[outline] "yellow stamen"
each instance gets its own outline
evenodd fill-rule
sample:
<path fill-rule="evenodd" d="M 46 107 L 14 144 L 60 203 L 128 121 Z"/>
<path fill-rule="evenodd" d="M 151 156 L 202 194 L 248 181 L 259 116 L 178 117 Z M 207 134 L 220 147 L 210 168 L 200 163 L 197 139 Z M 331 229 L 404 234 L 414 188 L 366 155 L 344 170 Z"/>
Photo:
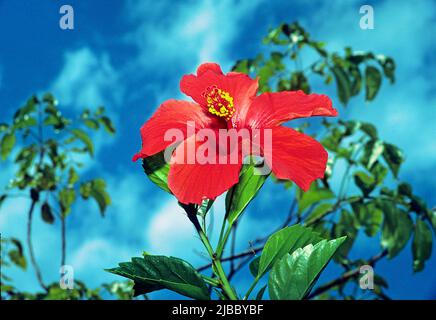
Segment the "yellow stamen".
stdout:
<path fill-rule="evenodd" d="M 227 92 L 223 90 L 218 88 L 218 87 L 214 85 L 209 87 L 204 91 L 202 95 L 206 98 L 207 107 L 209 112 L 219 117 L 222 117 L 228 120 L 231 118 L 234 112 L 234 108 L 233 97 Z"/>

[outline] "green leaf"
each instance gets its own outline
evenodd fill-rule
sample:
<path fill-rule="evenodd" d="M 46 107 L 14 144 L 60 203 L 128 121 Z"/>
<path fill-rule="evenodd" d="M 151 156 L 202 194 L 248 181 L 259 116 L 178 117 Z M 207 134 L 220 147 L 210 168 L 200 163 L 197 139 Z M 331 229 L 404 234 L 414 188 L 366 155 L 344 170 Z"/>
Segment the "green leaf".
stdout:
<path fill-rule="evenodd" d="M 436 210 L 434 209 L 430 210 L 427 210 L 427 215 L 430 221 L 435 232 L 436 232 Z M 1 196 L 0 198 L 0 207 L 1 205 Z"/>
<path fill-rule="evenodd" d="M 214 202 L 214 200 L 206 199 L 207 200 L 203 200 L 201 205 L 197 208 L 197 214 L 203 217 L 205 217 L 207 213 L 210 209 L 212 206 Z"/>
<path fill-rule="evenodd" d="M 94 130 L 99 129 L 99 124 L 97 120 L 91 119 L 83 119 L 84 124 L 89 128 Z"/>
<path fill-rule="evenodd" d="M 103 116 L 99 119 L 108 133 L 114 134 L 116 131 L 116 130 L 110 118 L 106 116 Z"/>
<path fill-rule="evenodd" d="M 58 104 L 57 103 L 57 102 L 54 96 L 52 95 L 54 94 L 49 93 L 45 93 L 43 96 L 42 101 L 49 104 L 54 105 Z"/>
<path fill-rule="evenodd" d="M 54 216 L 52 212 L 51 208 L 48 202 L 44 202 L 44 203 L 41 207 L 41 216 L 42 218 L 46 223 L 53 224 L 54 220 Z"/>
<path fill-rule="evenodd" d="M 235 185 L 227 192 L 226 199 L 226 217 L 230 224 L 233 224 L 238 218 L 260 189 L 266 180 L 269 175 L 262 175 L 258 168 L 253 164 L 245 164 L 241 170 L 239 178 L 239 182 Z"/>
<path fill-rule="evenodd" d="M 299 300 L 304 298 L 310 291 L 320 274 L 326 266 L 337 250 L 345 240 L 345 237 L 328 241 L 323 240 L 314 245 L 310 244 L 303 248 L 299 248 L 291 254 L 287 254 L 279 261 L 275 264 L 269 276 L 268 283 L 270 298 L 274 300 Z"/>
<path fill-rule="evenodd" d="M 366 93 L 366 100 L 369 101 L 373 100 L 377 94 L 380 88 L 382 79 L 382 75 L 378 69 L 372 66 L 368 66 L 365 71 Z"/>
<path fill-rule="evenodd" d="M 350 81 L 346 73 L 343 69 L 342 67 L 336 65 L 330 69 L 334 76 L 336 82 L 339 100 L 345 105 L 347 104 L 350 98 L 351 94 L 351 86 Z"/>
<path fill-rule="evenodd" d="M 382 228 L 382 232 L 381 245 L 388 250 L 388 257 L 391 258 L 395 256 L 404 248 L 411 236 L 413 227 L 413 223 L 407 212 L 397 208 L 393 202 L 389 201 L 378 201 L 377 205 L 383 212 L 384 216 Z"/>
<path fill-rule="evenodd" d="M 167 289 L 174 291 L 178 293 L 194 299 L 205 300 L 210 300 L 208 288 L 201 276 L 189 263 L 179 258 L 162 256 L 145 255 L 141 258 L 132 258 L 131 262 L 120 263 L 118 268 L 106 270 L 112 273 L 117 274 L 135 281 L 135 295 L 151 292 L 156 290 Z"/>
<path fill-rule="evenodd" d="M 362 122 L 360 128 L 360 130 L 366 134 L 372 139 L 377 139 L 378 135 L 377 130 L 375 126 L 369 123 Z"/>
<path fill-rule="evenodd" d="M 91 197 L 96 201 L 99 207 L 101 215 L 104 216 L 105 211 L 107 206 L 111 204 L 111 200 L 110 195 L 106 192 L 106 182 L 102 179 L 95 179 L 88 182 L 84 183 L 80 186 L 80 194 L 85 200 Z"/>
<path fill-rule="evenodd" d="M 358 235 L 358 228 L 357 230 L 358 224 L 357 219 L 354 214 L 350 213 L 347 209 L 341 210 L 341 214 L 340 218 L 338 222 L 334 227 L 333 232 L 334 237 L 338 237 L 345 236 L 347 237 L 343 245 L 339 248 L 338 253 L 335 257 L 335 261 L 342 262 L 347 259 L 347 257 L 354 243 L 354 242 Z"/>
<path fill-rule="evenodd" d="M 312 229 L 297 224 L 280 230 L 269 237 L 265 245 L 260 258 L 257 277 L 259 278 L 265 274 L 272 267 L 276 261 L 280 260 L 285 254 L 290 253 L 309 244 L 313 244 L 323 240 L 318 233 L 312 231 Z"/>
<path fill-rule="evenodd" d="M 6 133 L 3 137 L 0 143 L 0 152 L 2 160 L 5 160 L 12 150 L 16 142 L 16 137 L 14 132 L 10 132 L 12 133 Z"/>
<path fill-rule="evenodd" d="M 387 57 L 383 55 L 377 55 L 376 57 L 380 65 L 382 66 L 385 76 L 390 80 L 390 81 L 392 85 L 395 81 L 395 63 L 393 59 L 389 57 Z"/>
<path fill-rule="evenodd" d="M 413 268 L 415 272 L 418 272 L 424 269 L 425 261 L 429 259 L 431 255 L 432 251 L 432 233 L 430 227 L 422 220 L 419 217 L 416 222 L 414 236 L 412 245 L 413 261 Z"/>
<path fill-rule="evenodd" d="M 392 172 L 395 177 L 397 177 L 399 169 L 401 164 L 404 160 L 404 157 L 400 149 L 394 145 L 387 143 L 383 144 L 385 145 L 384 149 L 383 156 L 385 160 Z"/>
<path fill-rule="evenodd" d="M 24 270 L 27 268 L 27 263 L 24 254 L 23 247 L 21 243 L 18 239 L 14 238 L 9 238 L 9 242 L 16 248 L 9 251 L 8 254 L 9 257 L 13 263 Z"/>
<path fill-rule="evenodd" d="M 370 170 L 370 171 L 374 178 L 376 183 L 376 185 L 381 185 L 383 182 L 388 172 L 388 171 L 387 167 L 383 166 L 380 162 L 377 161 L 372 167 Z"/>
<path fill-rule="evenodd" d="M 255 278 L 258 274 L 259 266 L 260 259 L 260 256 L 257 256 L 250 262 L 249 267 L 250 272 Z"/>
<path fill-rule="evenodd" d="M 63 188 L 59 193 L 59 200 L 61 207 L 62 214 L 65 216 L 71 211 L 71 207 L 74 202 L 76 198 L 76 193 L 74 189 L 72 188 Z"/>
<path fill-rule="evenodd" d="M 171 192 L 168 186 L 168 180 L 169 164 L 165 160 L 163 151 L 152 156 L 147 157 L 143 159 L 143 163 L 142 164 L 144 171 L 152 182 L 165 191 L 171 194 Z"/>
<path fill-rule="evenodd" d="M 75 169 L 72 166 L 69 170 L 68 179 L 68 185 L 72 187 L 79 179 L 79 176 Z"/>
<path fill-rule="evenodd" d="M 371 140 L 365 144 L 364 153 L 362 157 L 361 161 L 365 166 L 367 169 L 371 169 L 378 159 L 382 154 L 384 150 L 384 145 L 383 141 L 379 140 Z"/>
<path fill-rule="evenodd" d="M 334 205 L 330 203 L 321 203 L 313 209 L 313 210 L 306 219 L 306 224 L 310 224 L 314 221 L 317 220 L 322 216 L 333 209 Z"/>
<path fill-rule="evenodd" d="M 329 189 L 325 188 L 321 188 L 317 187 L 315 183 L 313 183 L 308 191 L 302 193 L 302 196 L 298 199 L 298 212 L 301 213 L 307 208 L 312 205 L 323 200 L 326 200 L 335 198 L 335 194 Z"/>
<path fill-rule="evenodd" d="M 23 120 L 25 119 L 23 118 L 29 118 L 29 115 L 35 111 L 36 111 L 36 107 L 38 103 L 38 98 L 37 100 L 36 96 L 33 96 L 27 100 L 26 104 L 15 112 L 14 117 L 14 125 L 19 122 Z"/>
<path fill-rule="evenodd" d="M 351 96 L 355 96 L 358 95 L 361 90 L 362 82 L 362 76 L 360 71 L 358 67 L 353 67 L 349 72 L 350 77 L 351 75 Z"/>
<path fill-rule="evenodd" d="M 378 231 L 383 220 L 383 212 L 377 207 L 376 207 L 374 203 L 367 203 L 365 204 L 361 202 L 355 202 L 351 205 L 356 218 L 356 219 L 360 226 L 364 227 L 366 234 L 371 237 L 375 236 Z"/>
<path fill-rule="evenodd" d="M 0 132 L 4 132 L 8 130 L 9 126 L 7 123 L 0 123 Z"/>
<path fill-rule="evenodd" d="M 412 188 L 410 184 L 408 183 L 403 182 L 399 184 L 397 188 L 399 194 L 403 196 L 410 197 L 412 197 Z"/>
<path fill-rule="evenodd" d="M 364 196 L 368 196 L 374 189 L 376 187 L 376 183 L 375 179 L 371 176 L 362 171 L 357 171 L 359 172 L 354 173 L 354 179 L 355 183 L 359 188 L 362 192 Z"/>
<path fill-rule="evenodd" d="M 82 141 L 85 145 L 87 149 L 91 156 L 94 156 L 94 149 L 93 144 L 91 139 L 88 135 L 87 133 L 80 129 L 72 129 L 71 132 L 73 135 L 73 136 Z"/>
<path fill-rule="evenodd" d="M 27 263 L 25 258 L 24 255 L 17 250 L 10 250 L 8 253 L 8 255 L 11 261 L 17 266 L 24 270 L 27 268 Z"/>

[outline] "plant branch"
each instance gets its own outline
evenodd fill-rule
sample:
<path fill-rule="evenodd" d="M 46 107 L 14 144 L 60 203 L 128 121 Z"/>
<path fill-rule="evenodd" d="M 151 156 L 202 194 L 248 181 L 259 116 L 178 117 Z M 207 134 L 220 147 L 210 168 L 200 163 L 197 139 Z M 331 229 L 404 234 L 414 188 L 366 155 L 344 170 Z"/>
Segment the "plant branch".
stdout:
<path fill-rule="evenodd" d="M 212 261 L 212 269 L 218 278 L 219 284 L 220 282 L 220 287 L 230 300 L 238 300 L 237 296 L 234 291 L 229 282 L 220 260 L 217 255 L 214 251 L 211 245 L 207 236 L 201 226 L 198 220 L 196 211 L 195 207 L 188 205 L 181 204 L 187 214 L 188 217 L 194 226 Z"/>
<path fill-rule="evenodd" d="M 66 262 L 66 224 L 65 217 L 62 213 L 61 216 L 61 266 L 64 266 Z"/>
<path fill-rule="evenodd" d="M 360 274 L 360 267 L 356 267 L 356 268 L 344 273 L 340 277 L 329 282 L 316 288 L 313 292 L 308 295 L 307 299 L 311 299 L 331 289 L 348 281 L 348 280 L 357 276 Z M 369 259 L 367 263 L 368 265 L 373 266 L 380 260 L 386 256 L 388 252 L 385 250 Z"/>
<path fill-rule="evenodd" d="M 36 274 L 37 279 L 42 288 L 47 291 L 48 290 L 46 285 L 45 285 L 43 281 L 41 272 L 36 260 L 33 247 L 31 238 L 32 228 L 32 218 L 35 206 L 37 202 L 38 201 L 34 198 L 33 197 L 31 204 L 28 214 L 27 229 L 27 243 L 29 250 L 30 259 Z"/>

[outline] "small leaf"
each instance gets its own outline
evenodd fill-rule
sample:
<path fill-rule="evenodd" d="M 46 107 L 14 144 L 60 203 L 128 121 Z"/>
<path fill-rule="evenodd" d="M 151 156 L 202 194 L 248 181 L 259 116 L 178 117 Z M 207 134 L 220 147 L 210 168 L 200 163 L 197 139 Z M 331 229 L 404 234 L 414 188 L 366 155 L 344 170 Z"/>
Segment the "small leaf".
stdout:
<path fill-rule="evenodd" d="M 365 133 L 372 139 L 377 139 L 378 135 L 377 130 L 375 126 L 369 123 L 362 122 L 360 128 L 361 131 Z"/>
<path fill-rule="evenodd" d="M 99 129 L 99 125 L 98 121 L 97 121 L 93 119 L 83 119 L 84 124 L 89 128 L 94 130 Z"/>
<path fill-rule="evenodd" d="M 362 192 L 364 196 L 368 196 L 374 189 L 376 187 L 376 183 L 375 179 L 371 176 L 362 171 L 357 171 L 359 172 L 354 173 L 354 179 L 355 183 L 359 188 Z"/>
<path fill-rule="evenodd" d="M 210 300 L 208 288 L 201 276 L 189 263 L 181 259 L 173 257 L 146 255 L 141 258 L 132 258 L 131 262 L 120 263 L 118 268 L 106 270 L 112 273 L 117 274 L 135 281 L 135 295 L 151 292 L 156 290 L 167 289 L 174 291 L 178 293 L 194 299 L 205 300 Z"/>
<path fill-rule="evenodd" d="M 427 215 L 429 219 L 429 220 L 431 223 L 435 233 L 436 231 L 436 210 L 434 209 L 430 210 L 427 210 Z M 0 206 L 1 204 L 1 198 L 0 200 Z"/>
<path fill-rule="evenodd" d="M 226 216 L 230 224 L 233 224 L 238 218 L 260 189 L 264 183 L 268 175 L 262 175 L 260 171 L 259 171 L 254 164 L 248 164 L 243 166 L 241 170 L 239 178 L 239 182 L 235 185 L 227 192 L 226 199 Z"/>
<path fill-rule="evenodd" d="M 110 195 L 106 192 L 106 182 L 102 179 L 95 179 L 88 182 L 84 183 L 80 186 L 80 194 L 85 200 L 91 197 L 96 201 L 99 207 L 101 215 L 104 216 L 105 211 L 107 206 L 111 204 L 111 200 Z"/>
<path fill-rule="evenodd" d="M 392 172 L 395 177 L 397 177 L 399 169 L 401 164 L 404 160 L 404 157 L 400 149 L 394 145 L 386 143 L 383 145 L 385 145 L 384 149 L 383 156 L 385 160 Z"/>
<path fill-rule="evenodd" d="M 4 132 L 8 130 L 9 126 L 8 124 L 4 123 L 0 123 L 0 132 Z"/>
<path fill-rule="evenodd" d="M 346 259 L 354 243 L 354 242 L 358 235 L 357 223 L 355 215 L 344 209 L 341 210 L 341 214 L 340 218 L 338 222 L 334 227 L 333 232 L 334 237 L 346 236 L 347 238 L 341 247 L 339 248 L 338 253 L 335 257 L 335 261 L 342 262 Z"/>
<path fill-rule="evenodd" d="M 317 184 L 312 184 L 309 190 L 303 193 L 302 194 L 301 198 L 298 199 L 298 212 L 301 213 L 308 207 L 321 201 L 335 198 L 335 194 L 329 189 L 325 188 L 320 188 L 315 185 Z"/>
<path fill-rule="evenodd" d="M 382 228 L 382 232 L 381 245 L 388 250 L 388 257 L 391 258 L 397 255 L 405 246 L 410 238 L 413 227 L 413 223 L 407 212 L 397 208 L 393 202 L 389 201 L 378 201 L 377 206 L 383 211 L 384 217 Z"/>
<path fill-rule="evenodd" d="M 377 94 L 380 88 L 382 79 L 382 76 L 380 72 L 377 68 L 370 66 L 368 66 L 365 71 L 366 93 L 366 100 L 369 101 L 373 100 Z"/>
<path fill-rule="evenodd" d="M 42 218 L 46 223 L 53 224 L 54 220 L 54 217 L 50 206 L 48 202 L 44 202 L 44 203 L 41 207 L 41 216 Z"/>
<path fill-rule="evenodd" d="M 386 77 L 390 80 L 390 81 L 392 85 L 395 81 L 395 63 L 393 59 L 389 57 L 387 57 L 383 55 L 377 55 L 376 57 L 383 69 L 383 71 Z"/>
<path fill-rule="evenodd" d="M 21 243 L 18 239 L 14 238 L 9 239 L 10 243 L 16 248 L 9 251 L 8 254 L 9 257 L 13 263 L 24 270 L 27 268 L 27 263 L 24 254 L 23 247 Z"/>
<path fill-rule="evenodd" d="M 83 130 L 79 129 L 72 129 L 71 132 L 76 138 L 82 141 L 85 145 L 87 149 L 87 150 L 90 154 L 92 157 L 94 154 L 94 149 L 93 144 L 89 136 Z"/>
<path fill-rule="evenodd" d="M 310 291 L 319 275 L 344 241 L 346 237 L 344 237 L 328 241 L 323 240 L 314 245 L 310 244 L 303 248 L 299 248 L 291 254 L 287 254 L 279 261 L 275 264 L 269 276 L 268 283 L 270 298 L 274 300 L 299 300 L 304 298 Z"/>
<path fill-rule="evenodd" d="M 76 198 L 76 194 L 74 189 L 70 188 L 63 188 L 59 193 L 59 201 L 61 206 L 61 210 L 64 217 L 65 216 L 71 211 L 71 207 L 74 202 Z"/>
<path fill-rule="evenodd" d="M 69 170 L 68 181 L 68 185 L 71 186 L 72 186 L 79 180 L 79 176 L 75 169 L 72 166 Z"/>
<path fill-rule="evenodd" d="M 345 105 L 347 105 L 351 95 L 351 86 L 350 81 L 345 71 L 339 66 L 334 66 L 334 67 L 330 69 L 334 76 L 336 82 L 338 94 L 340 102 L 344 104 Z"/>
<path fill-rule="evenodd" d="M 25 257 L 17 250 L 10 250 L 8 253 L 8 255 L 11 261 L 17 266 L 24 270 L 27 268 L 27 263 Z"/>
<path fill-rule="evenodd" d="M 165 191 L 171 194 L 171 192 L 168 186 L 168 180 L 169 164 L 165 160 L 163 151 L 152 156 L 147 157 L 143 159 L 143 164 L 142 164 L 144 171 L 152 182 Z"/>
<path fill-rule="evenodd" d="M 421 271 L 424 267 L 425 261 L 429 259 L 431 255 L 432 251 L 432 233 L 430 227 L 422 220 L 419 217 L 416 222 L 415 228 L 415 232 L 412 245 L 413 261 L 413 268 L 415 272 Z"/>
<path fill-rule="evenodd" d="M 404 183 L 400 183 L 397 188 L 399 194 L 403 196 L 410 197 L 412 197 L 412 188 L 410 184 L 408 183 L 402 182 Z"/>
<path fill-rule="evenodd" d="M 3 137 L 0 143 L 0 152 L 2 160 L 5 160 L 8 156 L 12 150 L 16 142 L 16 137 L 14 132 L 10 132 L 12 133 L 6 133 Z"/>
<path fill-rule="evenodd" d="M 201 205 L 197 207 L 197 214 L 203 217 L 205 217 L 207 213 L 210 209 L 212 206 L 214 202 L 214 200 L 205 199 L 207 200 L 203 200 Z"/>
<path fill-rule="evenodd" d="M 379 140 L 371 140 L 365 144 L 364 154 L 363 154 L 361 162 L 364 164 L 367 169 L 371 169 L 372 167 L 376 162 L 382 154 L 384 150 L 384 145 L 383 141 Z"/>
<path fill-rule="evenodd" d="M 378 231 L 383 220 L 383 212 L 377 207 L 372 203 L 355 202 L 351 205 L 354 213 L 358 223 L 365 228 L 365 232 L 368 236 L 373 237 Z"/>
<path fill-rule="evenodd" d="M 257 257 L 256 257 L 250 262 L 249 267 L 250 273 L 254 276 L 252 277 L 256 277 L 258 274 L 260 258 L 259 256 Z"/>
<path fill-rule="evenodd" d="M 334 205 L 330 203 L 322 203 L 318 205 L 317 205 L 309 215 L 306 219 L 306 224 L 310 224 L 314 221 L 317 220 L 322 216 L 333 209 Z"/>
<path fill-rule="evenodd" d="M 106 116 L 102 116 L 99 120 L 103 125 L 106 131 L 112 134 L 114 134 L 116 131 L 114 126 L 110 118 Z"/>

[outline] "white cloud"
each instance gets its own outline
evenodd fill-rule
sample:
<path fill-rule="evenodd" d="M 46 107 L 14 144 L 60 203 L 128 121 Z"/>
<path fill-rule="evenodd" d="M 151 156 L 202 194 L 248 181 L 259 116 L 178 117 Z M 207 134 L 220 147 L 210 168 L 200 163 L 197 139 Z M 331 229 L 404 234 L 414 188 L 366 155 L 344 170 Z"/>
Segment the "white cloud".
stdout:
<path fill-rule="evenodd" d="M 220 1 L 213 1 L 207 0 L 202 2 L 178 3 L 173 6 L 152 1 L 130 1 L 127 7 L 128 16 L 129 20 L 137 25 L 136 31 L 126 36 L 126 40 L 136 45 L 139 53 L 138 62 L 146 67 L 158 67 L 160 72 L 167 70 L 168 63 L 184 65 L 185 71 L 187 67 L 191 69 L 202 62 L 211 60 L 226 64 L 229 64 L 226 48 L 240 31 L 238 27 L 242 19 L 247 16 L 258 6 L 260 1 L 250 1 L 238 2 L 230 0 Z M 148 19 L 140 19 L 146 15 Z M 156 61 L 160 62 L 158 66 L 155 65 Z"/>
<path fill-rule="evenodd" d="M 117 70 L 112 66 L 108 53 L 97 54 L 87 47 L 82 48 L 74 51 L 70 51 L 65 54 L 64 65 L 60 73 L 51 85 L 51 89 L 62 103 L 80 110 L 90 106 L 95 107 L 102 105 L 111 106 L 118 106 L 124 90 L 122 85 L 120 85 L 120 79 Z"/>
<path fill-rule="evenodd" d="M 195 236 L 195 230 L 186 215 L 183 209 L 179 206 L 175 200 L 171 199 L 160 208 L 153 216 L 147 228 L 146 239 L 148 244 L 147 251 L 152 254 L 159 254 L 177 256 L 182 257 L 193 256 L 193 252 L 192 249 L 196 247 L 196 241 L 199 240 Z"/>

